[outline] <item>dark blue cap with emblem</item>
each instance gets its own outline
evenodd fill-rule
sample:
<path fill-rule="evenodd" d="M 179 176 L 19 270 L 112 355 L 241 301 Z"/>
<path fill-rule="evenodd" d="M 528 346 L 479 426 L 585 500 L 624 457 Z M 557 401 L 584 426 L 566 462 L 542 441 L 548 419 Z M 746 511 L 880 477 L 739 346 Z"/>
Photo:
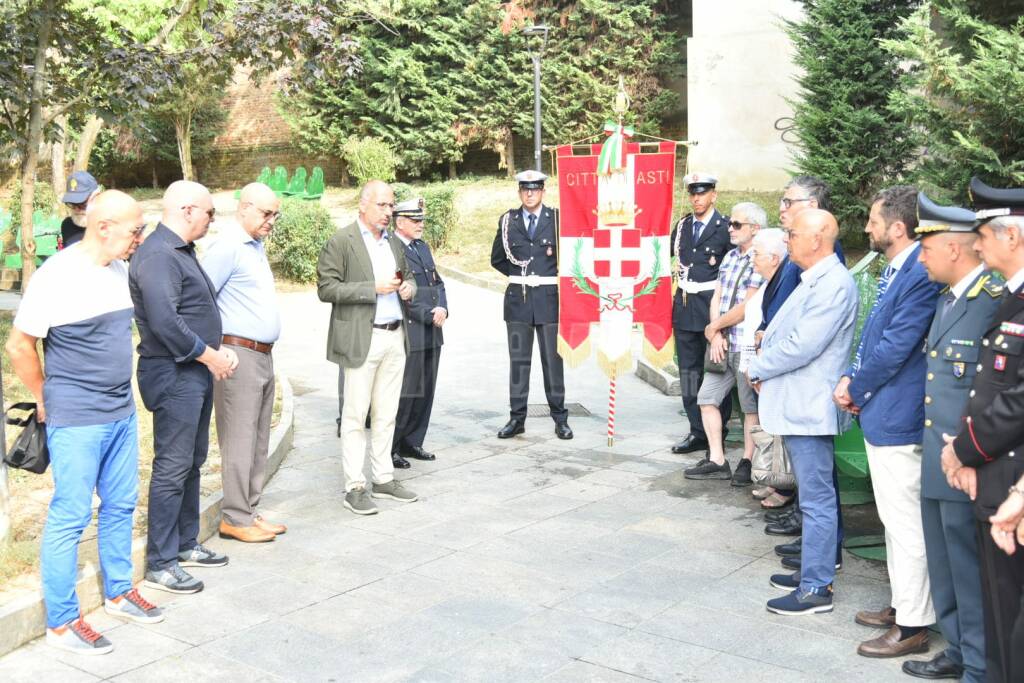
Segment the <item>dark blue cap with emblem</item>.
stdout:
<path fill-rule="evenodd" d="M 80 204 L 87 201 L 94 191 L 98 190 L 98 182 L 91 174 L 85 171 L 76 171 L 68 178 L 67 185 L 67 190 L 62 199 L 62 203 L 73 204 Z"/>

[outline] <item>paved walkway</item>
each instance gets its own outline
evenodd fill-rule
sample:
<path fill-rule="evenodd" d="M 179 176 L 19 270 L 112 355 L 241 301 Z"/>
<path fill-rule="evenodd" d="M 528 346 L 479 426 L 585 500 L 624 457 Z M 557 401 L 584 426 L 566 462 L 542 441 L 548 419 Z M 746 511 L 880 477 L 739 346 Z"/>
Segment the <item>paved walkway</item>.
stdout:
<path fill-rule="evenodd" d="M 493 437 L 507 417 L 507 361 L 500 295 L 452 282 L 448 290 L 452 308 L 433 423 L 426 444 L 439 458 L 398 474 L 422 499 L 410 505 L 384 502 L 378 516 L 356 517 L 343 508 L 338 440 L 335 436 L 336 369 L 323 360 L 328 309 L 310 292 L 284 295 L 285 333 L 275 359 L 296 388 L 296 446 L 267 490 L 262 508 L 268 517 L 288 523 L 290 531 L 270 545 L 247 546 L 214 538 L 208 544 L 231 555 L 227 568 L 195 571 L 208 585 L 200 595 L 176 597 L 145 590 L 166 609 L 166 622 L 148 627 L 122 623 L 96 611 L 89 619 L 116 643 L 114 654 L 90 658 L 65 656 L 36 641 L 0 660 L 0 680 L 9 681 L 302 681 L 739 681 L 905 681 L 898 662 L 858 658 L 854 647 L 872 632 L 852 623 L 856 609 L 885 605 L 889 595 L 883 567 L 848 556 L 836 584 L 836 610 L 830 615 L 786 619 L 765 612 L 764 601 L 781 593 L 768 586 L 768 575 L 781 569 L 749 493 L 720 482 L 684 482 L 680 469 L 696 460 L 670 455 L 669 445 L 685 431 L 677 398 L 664 397 L 631 375 L 619 381 L 618 439 L 613 449 L 604 445 L 606 382 L 592 364 L 567 372 L 568 400 L 582 403 L 595 417 L 573 419 L 574 441 L 557 441 L 548 418 L 530 418 L 526 435 L 504 443 Z M 544 402 L 538 366 L 532 382 L 534 403 Z"/>

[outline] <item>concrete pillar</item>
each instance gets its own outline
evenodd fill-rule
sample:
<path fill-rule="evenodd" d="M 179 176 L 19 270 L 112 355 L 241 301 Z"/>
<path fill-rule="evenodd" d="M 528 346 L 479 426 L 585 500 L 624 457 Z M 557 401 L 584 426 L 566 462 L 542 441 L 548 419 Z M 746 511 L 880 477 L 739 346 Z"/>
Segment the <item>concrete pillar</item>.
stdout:
<path fill-rule="evenodd" d="M 690 148 L 688 170 L 715 173 L 719 179 L 719 190 L 778 190 L 788 179 L 793 145 L 782 140 L 780 131 L 775 129 L 776 120 L 792 116 L 792 109 L 785 99 L 797 97 L 791 44 L 783 29 L 783 19 L 799 19 L 801 12 L 799 3 L 790 0 L 693 0 L 693 36 L 687 40 L 688 74 L 688 138 L 700 144 Z"/>

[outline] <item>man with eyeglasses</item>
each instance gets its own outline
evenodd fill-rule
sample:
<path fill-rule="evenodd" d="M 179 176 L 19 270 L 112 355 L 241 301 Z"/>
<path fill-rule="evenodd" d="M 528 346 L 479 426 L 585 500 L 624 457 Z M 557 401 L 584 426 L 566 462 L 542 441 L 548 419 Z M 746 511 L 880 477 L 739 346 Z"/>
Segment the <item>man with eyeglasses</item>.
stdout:
<path fill-rule="evenodd" d="M 358 214 L 355 222 L 335 232 L 322 249 L 318 262 L 318 295 L 321 301 L 332 304 L 327 343 L 327 359 L 344 368 L 344 400 L 341 417 L 342 463 L 345 491 L 344 506 L 356 515 L 376 515 L 378 509 L 372 498 L 408 503 L 416 501 L 418 496 L 395 479 L 391 451 L 406 359 L 409 349 L 408 325 L 404 304 L 416 294 L 416 285 L 400 241 L 390 237 L 387 231 L 395 206 L 393 189 L 384 181 L 372 180 L 365 184 L 360 193 Z M 370 456 L 371 487 L 368 491 L 365 473 L 367 442 L 364 421 L 369 411 L 371 417 Z"/>
<path fill-rule="evenodd" d="M 137 375 L 139 390 L 146 407 L 153 413 L 154 455 L 149 493 L 146 586 L 173 593 L 194 593 L 203 589 L 203 583 L 185 571 L 183 567 L 216 567 L 228 564 L 228 558 L 199 544 L 200 469 L 207 457 L 214 382 L 230 377 L 239 363 L 235 351 L 222 344 L 221 318 L 215 299 L 216 291 L 196 257 L 194 242 L 205 235 L 215 213 L 210 192 L 202 185 L 189 181 L 176 181 L 164 191 L 162 220 L 137 251 L 130 264 L 130 287 L 140 339 Z"/>
<path fill-rule="evenodd" d="M 715 208 L 717 178 L 705 173 L 691 173 L 684 178 L 693 212 L 679 221 L 670 236 L 671 254 L 677 258 L 678 285 L 673 302 L 672 319 L 678 363 L 683 406 L 689 422 L 690 433 L 670 449 L 676 454 L 706 451 L 710 448 L 697 399 L 704 376 L 704 360 L 707 349 L 705 330 L 710 321 L 710 306 L 723 259 L 732 246 L 728 231 L 728 219 Z M 732 413 L 731 395 L 726 395 L 720 406 L 721 424 L 727 425 Z"/>
<path fill-rule="evenodd" d="M 101 191 L 95 178 L 86 171 L 76 171 L 68 178 L 66 191 L 61 200 L 68 206 L 69 216 L 64 219 L 61 225 L 61 236 L 60 249 L 65 248 L 82 239 L 86 231 L 87 219 L 87 211 L 90 203 Z"/>
<path fill-rule="evenodd" d="M 568 424 L 562 358 L 556 353 L 559 315 L 558 282 L 558 210 L 543 205 L 545 174 L 535 170 L 526 170 L 516 175 L 521 205 L 502 214 L 492 247 L 491 265 L 510 279 L 504 298 L 504 319 L 506 323 L 510 365 L 510 419 L 497 433 L 498 439 L 506 439 L 525 432 L 534 337 L 538 342 L 546 397 L 558 439 L 573 439 L 573 433 Z"/>
<path fill-rule="evenodd" d="M 423 239 L 425 212 L 423 198 L 414 198 L 398 204 L 394 211 L 395 235 L 405 248 L 408 263 L 417 283 L 416 294 L 406 305 L 409 345 L 392 447 L 392 459 L 396 467 L 410 467 L 406 457 L 424 461 L 434 461 L 436 456 L 423 448 L 432 410 L 443 337 L 442 328 L 448 318 L 448 305 L 444 282 L 437 270 L 429 246 Z"/>
<path fill-rule="evenodd" d="M 279 216 L 280 200 L 270 187 L 260 183 L 252 183 L 241 189 L 236 224 L 225 228 L 203 258 L 202 265 L 213 286 L 222 322 L 222 344 L 239 356 L 239 366 L 233 374 L 214 385 L 214 404 L 220 450 L 223 491 L 222 519 L 219 529 L 220 536 L 246 542 L 267 542 L 286 532 L 286 527 L 263 518 L 257 510 L 264 484 L 264 472 L 269 449 L 270 425 L 275 389 L 272 349 L 280 334 L 280 319 L 273 277 L 264 248 L 264 240 L 269 237 Z"/>

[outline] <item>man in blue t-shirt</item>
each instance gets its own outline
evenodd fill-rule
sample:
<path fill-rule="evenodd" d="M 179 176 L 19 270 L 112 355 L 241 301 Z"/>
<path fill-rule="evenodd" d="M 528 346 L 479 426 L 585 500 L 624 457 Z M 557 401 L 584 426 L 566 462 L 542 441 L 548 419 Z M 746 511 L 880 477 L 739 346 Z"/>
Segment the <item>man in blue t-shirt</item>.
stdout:
<path fill-rule="evenodd" d="M 112 650 L 114 645 L 84 622 L 75 592 L 78 542 L 92 518 L 92 492 L 99 494 L 98 543 L 107 613 L 141 623 L 161 622 L 162 612 L 132 588 L 132 517 L 138 494 L 138 445 L 135 407 L 131 386 L 133 309 L 128 287 L 128 268 L 124 260 L 135 251 L 145 226 L 140 206 L 124 192 L 108 191 L 96 197 L 82 241 L 48 259 L 31 280 L 18 310 L 7 346 L 15 372 L 37 401 L 37 419 L 45 423 L 54 483 L 41 549 L 42 583 L 47 622 L 46 643 L 78 654 L 103 654 Z M 43 339 L 45 373 L 38 353 L 38 340 Z"/>

